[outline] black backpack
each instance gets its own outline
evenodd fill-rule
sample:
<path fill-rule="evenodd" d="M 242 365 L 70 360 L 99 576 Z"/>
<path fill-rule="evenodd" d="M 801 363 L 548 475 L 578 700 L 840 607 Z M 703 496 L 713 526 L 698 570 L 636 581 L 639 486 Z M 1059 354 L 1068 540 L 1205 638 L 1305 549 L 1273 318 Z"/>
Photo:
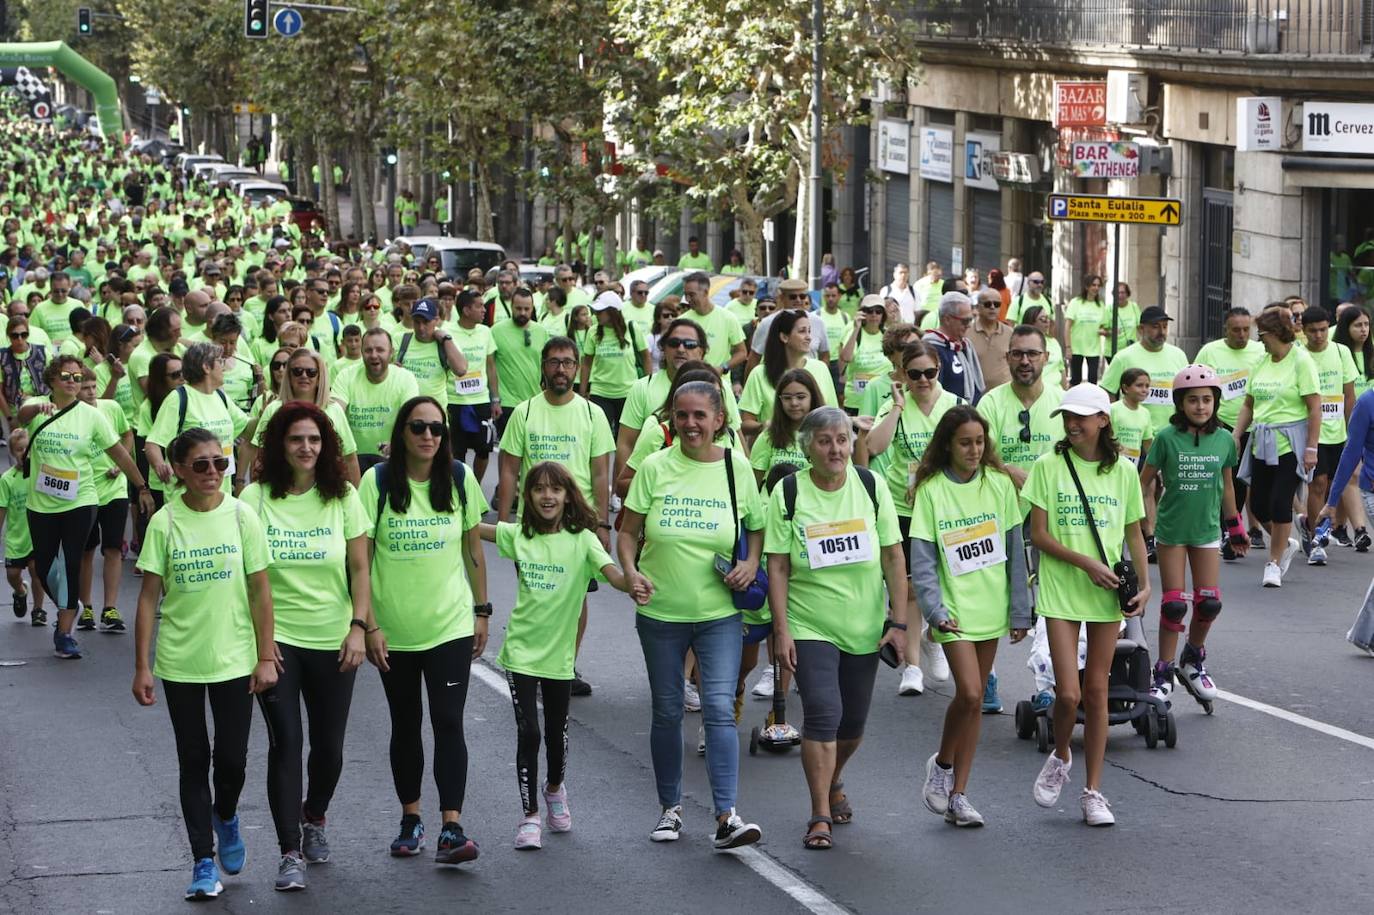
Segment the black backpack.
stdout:
<path fill-rule="evenodd" d="M 782 479 L 781 484 L 783 488 L 785 511 L 785 519 L 790 522 L 794 518 L 797 494 L 797 473 L 792 473 Z M 869 469 L 855 465 L 852 469 L 856 472 L 873 505 L 875 525 L 879 511 L 875 477 Z"/>
<path fill-rule="evenodd" d="M 178 418 L 176 435 L 180 435 L 183 429 L 187 413 L 189 396 L 184 385 L 175 388 L 178 399 Z M 222 389 L 216 389 L 216 393 L 227 410 L 229 406 L 228 399 Z"/>

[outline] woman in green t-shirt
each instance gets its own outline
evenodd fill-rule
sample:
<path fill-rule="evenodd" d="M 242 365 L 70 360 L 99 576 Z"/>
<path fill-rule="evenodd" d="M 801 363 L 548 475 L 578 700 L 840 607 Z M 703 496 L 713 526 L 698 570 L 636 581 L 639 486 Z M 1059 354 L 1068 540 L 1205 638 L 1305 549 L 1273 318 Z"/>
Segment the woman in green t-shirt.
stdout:
<path fill-rule="evenodd" d="M 887 312 L 880 296 L 869 295 L 864 297 L 851 334 L 842 347 L 839 358 L 840 370 L 847 380 L 844 397 L 846 412 L 856 416 L 865 389 L 872 382 L 880 383 L 888 364 L 888 359 L 882 351 L 883 332 L 887 319 Z"/>
<path fill-rule="evenodd" d="M 548 460 L 531 467 L 524 478 L 520 523 L 480 524 L 481 538 L 497 544 L 501 556 L 515 561 L 519 590 L 497 661 L 506 671 L 517 724 L 516 766 L 523 812 L 513 844 L 516 849 L 540 849 L 542 840 L 537 796 L 539 751 L 542 738 L 536 710 L 542 699 L 548 772 L 542 791 L 551 832 L 567 832 L 573 827 L 566 790 L 567 728 L 579 621 L 586 581 L 597 575 L 626 593 L 630 585 L 597 538 L 598 519 L 564 465 Z M 649 592 L 635 594 L 638 602 L 647 601 Z"/>
<path fill-rule="evenodd" d="M 811 319 L 803 312 L 787 310 L 774 317 L 768 329 L 762 361 L 749 375 L 739 399 L 743 434 L 752 441 L 770 420 L 773 413 L 775 392 L 783 375 L 791 370 L 801 370 L 811 374 L 821 395 L 815 406 L 838 404 L 828 365 L 810 356 L 812 333 Z"/>
<path fill-rule="evenodd" d="M 484 556 L 477 526 L 488 505 L 474 474 L 453 458 L 446 409 L 430 396 L 417 396 L 405 402 L 398 411 L 389 446 L 390 459 L 369 469 L 359 489 L 372 543 L 371 589 L 376 625 L 367 632 L 367 656 L 380 669 L 391 716 L 391 763 L 394 787 L 402 808 L 401 831 L 390 847 L 393 856 L 417 856 L 425 844 L 420 814 L 424 753 L 420 732 L 422 721 L 421 680 L 426 688 L 434 743 L 434 773 L 443 823 L 436 849 L 436 863 L 459 864 L 478 857 L 478 845 L 465 836 L 460 821 L 468 773 L 463 718 L 471 664 L 485 650 L 490 614 Z"/>
<path fill-rule="evenodd" d="M 808 467 L 808 458 L 798 442 L 797 433 L 804 419 L 811 411 L 824 405 L 821 393 L 812 374 L 807 370 L 798 368 L 786 371 L 779 379 L 770 418 L 755 442 L 750 454 L 750 460 L 758 483 L 762 485 L 771 470 L 777 465 L 786 464 L 801 468 Z"/>
<path fill-rule="evenodd" d="M 955 695 L 947 709 L 939 749 L 926 761 L 925 807 L 955 826 L 982 826 L 984 817 L 967 801 L 966 792 L 979 735 L 984 687 L 992 672 L 999 639 L 1010 633 L 1011 643 L 1021 642 L 1032 624 L 1020 509 L 1015 486 L 1003 469 L 995 449 L 988 446 L 988 423 L 972 406 L 959 405 L 944 413 L 917 468 L 911 534 L 913 588 L 935 641 L 941 642 L 955 682 Z"/>
<path fill-rule="evenodd" d="M 578 341 L 581 358 L 580 393 L 602 408 L 610 425 L 612 437 L 618 436 L 619 422 L 630 386 L 640 377 L 651 373 L 651 361 L 648 351 L 648 342 L 632 323 L 627 324 L 621 309 L 621 300 L 613 291 L 599 294 L 592 306 L 597 326 L 583 341 Z"/>
<path fill-rule="evenodd" d="M 346 477 L 337 437 L 329 418 L 313 403 L 293 401 L 280 408 L 267 423 L 253 474 L 256 480 L 243 491 L 240 499 L 264 523 L 271 562 L 268 573 L 274 600 L 275 639 L 281 663 L 278 684 L 259 698 L 269 735 L 267 791 L 281 852 L 276 885 L 277 890 L 304 889 L 306 865 L 328 861 L 329 848 L 324 831 L 326 812 L 342 770 L 344 741 L 356 671 L 365 656 L 365 631 L 375 626 L 371 605 L 366 518 L 356 491 Z M 310 785 L 302 793 L 302 698 L 310 723 Z"/>
<path fill-rule="evenodd" d="M 1070 301 L 1064 313 L 1069 341 L 1066 351 L 1070 367 L 1070 383 L 1075 385 L 1084 379 L 1084 368 L 1086 364 L 1086 380 L 1096 384 L 1100 362 L 1101 341 L 1099 332 L 1106 306 L 1103 300 L 1101 276 L 1087 274 L 1084 278 L 1080 295 Z"/>
<path fill-rule="evenodd" d="M 853 421 L 843 410 L 832 406 L 811 411 L 802 422 L 797 435 L 810 467 L 772 490 L 764 548 L 768 558 L 769 604 L 774 610 L 774 648 L 783 667 L 795 673 L 804 711 L 802 758 L 811 800 L 811 814 L 803 841 L 807 849 L 832 848 L 831 825 L 850 822 L 854 813 L 843 790 L 842 771 L 862 742 L 881 650 L 889 645 L 900 662 L 906 629 L 907 581 L 901 534 L 890 493 L 865 469 L 852 466 Z"/>
<path fill-rule="evenodd" d="M 236 810 L 245 775 L 253 696 L 271 689 L 277 681 L 279 657 L 274 640 L 272 595 L 267 572 L 269 560 L 263 527 L 252 512 L 220 488 L 229 463 L 215 434 L 194 426 L 172 439 L 167 456 L 182 487 L 150 521 L 138 562 L 143 575 L 135 626 L 135 673 L 131 690 L 141 706 L 155 704 L 154 677 L 163 680 L 163 691 L 176 738 L 182 811 L 195 864 L 186 899 L 211 898 L 223 890 L 213 855 L 218 844 L 219 865 L 229 876 L 241 872 L 246 854 Z M 158 610 L 156 665 L 149 665 Z M 207 732 L 207 696 L 214 733 L 213 747 Z"/>
<path fill-rule="evenodd" d="M 1111 825 L 1115 819 L 1100 791 L 1108 724 L 1108 678 L 1123 615 L 1117 592 L 1120 579 L 1107 560 L 1114 563 L 1128 545 L 1136 569 L 1147 570 L 1145 546 L 1139 523 L 1143 515 L 1139 479 L 1133 464 L 1119 460 L 1119 448 L 1112 431 L 1109 399 L 1104 389 L 1087 382 L 1070 389 L 1052 415 L 1063 415 L 1065 437 L 1033 465 L 1020 495 L 1030 503 L 1031 542 L 1041 553 L 1039 614 L 1044 618 L 1057 691 L 1052 711 L 1055 733 L 1061 736 L 1034 783 L 1033 797 L 1040 806 L 1054 807 L 1071 768 L 1070 741 L 1081 699 L 1084 717 L 1085 788 L 1080 801 L 1085 822 L 1093 826 Z M 1143 574 L 1127 615 L 1139 615 L 1148 604 L 1150 593 L 1148 574 Z M 1087 626 L 1087 654 L 1080 687 L 1078 637 L 1081 626 Z M 1087 530 L 1088 507 L 1078 495 L 1079 485 L 1087 495 L 1098 536 Z"/>

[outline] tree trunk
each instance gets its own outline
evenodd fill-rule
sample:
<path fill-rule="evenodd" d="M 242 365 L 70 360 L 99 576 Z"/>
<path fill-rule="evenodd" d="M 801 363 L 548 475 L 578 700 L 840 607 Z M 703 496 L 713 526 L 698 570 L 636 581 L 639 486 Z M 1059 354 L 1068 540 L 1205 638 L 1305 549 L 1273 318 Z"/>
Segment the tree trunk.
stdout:
<path fill-rule="evenodd" d="M 739 246 L 747 269 L 751 274 L 762 275 L 766 269 L 765 242 L 763 231 L 764 217 L 752 204 L 747 195 L 747 189 L 741 186 L 735 186 L 732 190 L 735 217 L 741 224 L 743 231 Z"/>
<path fill-rule="evenodd" d="M 313 134 L 303 133 L 297 147 L 297 156 L 299 160 L 295 169 L 298 191 L 301 196 L 314 200 L 318 205 L 319 201 L 315 191 L 312 176 L 312 167 L 316 167 L 318 161 L 315 142 Z"/>
<path fill-rule="evenodd" d="M 352 142 L 352 154 L 354 182 L 352 189 L 352 196 L 361 218 L 360 222 L 354 221 L 354 235 L 361 239 L 374 239 L 378 237 L 373 199 L 372 177 L 369 145 L 362 135 L 356 133 Z"/>
<path fill-rule="evenodd" d="M 327 237 L 342 237 L 337 197 L 333 173 L 333 156 L 328 144 L 317 139 L 317 156 L 320 173 L 321 194 L 328 230 Z"/>
<path fill-rule="evenodd" d="M 478 241 L 491 242 L 495 240 L 495 235 L 490 186 L 491 177 L 487 166 L 479 161 L 477 165 L 477 171 L 475 184 L 477 193 L 476 206 L 476 236 Z"/>
<path fill-rule="evenodd" d="M 800 183 L 797 195 L 797 204 L 790 277 L 806 280 L 810 277 L 809 266 L 809 232 L 810 224 L 809 209 L 812 204 L 809 183 L 805 181 Z"/>

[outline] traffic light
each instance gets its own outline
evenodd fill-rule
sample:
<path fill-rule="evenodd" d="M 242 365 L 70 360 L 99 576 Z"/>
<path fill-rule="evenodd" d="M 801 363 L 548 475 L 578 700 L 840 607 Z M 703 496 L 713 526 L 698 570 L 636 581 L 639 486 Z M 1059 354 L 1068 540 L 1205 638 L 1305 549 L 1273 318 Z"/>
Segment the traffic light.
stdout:
<path fill-rule="evenodd" d="M 92 9 L 83 7 L 77 9 L 78 15 L 78 34 L 81 36 L 87 36 L 91 35 L 93 31 L 92 18 Z"/>
<path fill-rule="evenodd" d="M 268 37 L 268 0 L 244 0 L 244 35 L 248 38 L 264 39 Z"/>

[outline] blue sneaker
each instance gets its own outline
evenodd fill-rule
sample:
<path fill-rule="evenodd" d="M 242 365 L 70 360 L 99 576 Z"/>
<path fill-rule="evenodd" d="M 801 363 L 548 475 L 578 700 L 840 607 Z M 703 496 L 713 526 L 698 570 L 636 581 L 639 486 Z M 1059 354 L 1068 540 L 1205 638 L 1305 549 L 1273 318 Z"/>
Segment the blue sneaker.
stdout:
<path fill-rule="evenodd" d="M 71 635 L 59 632 L 54 632 L 54 653 L 57 658 L 67 660 L 81 659 L 82 655 L 76 641 Z"/>
<path fill-rule="evenodd" d="M 390 845 L 390 854 L 397 857 L 418 855 L 424 847 L 424 827 L 421 819 L 418 815 L 406 814 L 402 819 L 398 836 Z"/>
<path fill-rule="evenodd" d="M 212 858 L 203 858 L 196 861 L 193 867 L 193 878 L 185 893 L 185 899 L 194 901 L 210 899 L 217 897 L 223 889 L 218 870 Z"/>
<path fill-rule="evenodd" d="M 998 679 L 995 672 L 990 672 L 986 682 L 982 702 L 982 713 L 987 714 L 998 714 L 1002 712 L 1003 708 L 998 691 Z"/>
<path fill-rule="evenodd" d="M 242 872 L 246 857 L 246 848 L 241 835 L 239 817 L 235 816 L 228 821 L 222 821 L 212 813 L 212 823 L 217 836 L 217 841 L 219 862 L 225 874 L 232 876 Z"/>
<path fill-rule="evenodd" d="M 1042 690 L 1036 694 L 1032 699 L 1032 709 L 1037 712 L 1044 710 L 1047 711 L 1053 706 L 1055 698 L 1053 692 L 1046 690 Z"/>

